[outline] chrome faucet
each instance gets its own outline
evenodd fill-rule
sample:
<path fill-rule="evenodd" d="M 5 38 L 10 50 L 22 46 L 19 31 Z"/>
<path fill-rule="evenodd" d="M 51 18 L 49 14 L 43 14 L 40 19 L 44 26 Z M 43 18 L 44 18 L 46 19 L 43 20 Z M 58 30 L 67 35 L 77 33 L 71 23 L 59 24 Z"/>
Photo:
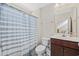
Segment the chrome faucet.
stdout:
<path fill-rule="evenodd" d="M 63 35 L 61 36 L 65 37 L 65 32 L 67 31 L 63 31 Z"/>

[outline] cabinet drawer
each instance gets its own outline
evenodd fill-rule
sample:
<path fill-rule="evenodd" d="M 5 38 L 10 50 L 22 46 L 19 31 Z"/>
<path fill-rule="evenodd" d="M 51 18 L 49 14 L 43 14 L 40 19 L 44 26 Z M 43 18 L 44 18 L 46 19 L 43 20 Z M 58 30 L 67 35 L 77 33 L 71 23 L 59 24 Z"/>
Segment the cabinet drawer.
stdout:
<path fill-rule="evenodd" d="M 78 47 L 78 43 L 77 42 L 65 41 L 63 43 L 65 47 L 73 48 L 78 49 L 79 49 Z"/>
<path fill-rule="evenodd" d="M 65 46 L 64 51 L 64 56 L 75 56 L 79 55 L 79 50 L 72 49 L 70 48 L 66 48 Z"/>
<path fill-rule="evenodd" d="M 51 44 L 54 44 L 63 46 L 64 41 L 59 39 L 54 39 L 54 37 L 51 41 Z"/>

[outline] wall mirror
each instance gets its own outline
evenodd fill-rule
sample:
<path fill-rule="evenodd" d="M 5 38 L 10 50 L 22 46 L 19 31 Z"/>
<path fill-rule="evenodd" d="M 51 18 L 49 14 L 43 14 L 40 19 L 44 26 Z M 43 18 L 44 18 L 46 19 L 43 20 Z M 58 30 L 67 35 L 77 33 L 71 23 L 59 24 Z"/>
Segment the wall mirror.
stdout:
<path fill-rule="evenodd" d="M 76 33 L 76 28 L 75 28 L 76 26 L 75 22 L 74 22 L 75 18 L 74 14 L 75 16 L 75 9 L 73 8 L 69 9 L 65 9 L 60 11 L 56 11 L 55 14 L 55 21 L 56 29 L 56 33 L 63 33 L 67 34 L 72 35 L 74 36 Z M 72 25 L 73 22 L 75 23 L 73 24 Z M 74 32 L 75 32 L 75 33 L 74 34 Z"/>
<path fill-rule="evenodd" d="M 69 33 L 69 29 L 68 31 L 69 27 L 68 24 L 69 26 L 69 21 L 70 20 L 66 19 L 65 20 L 58 23 L 57 26 L 57 33 L 61 33 L 66 32 L 64 33 Z"/>
<path fill-rule="evenodd" d="M 68 34 L 72 34 L 72 20 L 71 16 L 69 17 L 67 17 L 63 19 L 62 20 L 61 22 L 57 23 L 57 33 L 63 33 Z"/>

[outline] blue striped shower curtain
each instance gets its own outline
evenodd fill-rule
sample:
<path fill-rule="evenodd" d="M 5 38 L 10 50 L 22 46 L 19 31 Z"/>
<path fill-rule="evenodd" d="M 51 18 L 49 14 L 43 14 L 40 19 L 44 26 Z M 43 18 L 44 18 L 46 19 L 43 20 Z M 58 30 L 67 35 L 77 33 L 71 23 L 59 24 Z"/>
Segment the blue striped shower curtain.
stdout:
<path fill-rule="evenodd" d="M 1 3 L 0 6 L 0 55 L 3 56 L 22 56 L 26 54 L 26 55 L 34 48 L 35 48 L 37 41 L 37 23 L 36 25 L 37 21 L 37 18 L 31 15 L 27 14 L 23 13 L 25 12 L 20 11 L 15 8 L 10 6 L 7 4 Z"/>

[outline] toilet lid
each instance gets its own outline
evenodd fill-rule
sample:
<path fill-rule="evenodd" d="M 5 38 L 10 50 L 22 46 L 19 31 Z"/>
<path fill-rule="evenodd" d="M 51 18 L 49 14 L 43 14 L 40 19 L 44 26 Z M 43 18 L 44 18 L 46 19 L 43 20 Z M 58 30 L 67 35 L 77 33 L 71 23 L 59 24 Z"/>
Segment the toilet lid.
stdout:
<path fill-rule="evenodd" d="M 41 45 L 39 45 L 36 49 L 36 51 L 40 51 L 38 52 L 45 50 L 45 46 Z"/>

